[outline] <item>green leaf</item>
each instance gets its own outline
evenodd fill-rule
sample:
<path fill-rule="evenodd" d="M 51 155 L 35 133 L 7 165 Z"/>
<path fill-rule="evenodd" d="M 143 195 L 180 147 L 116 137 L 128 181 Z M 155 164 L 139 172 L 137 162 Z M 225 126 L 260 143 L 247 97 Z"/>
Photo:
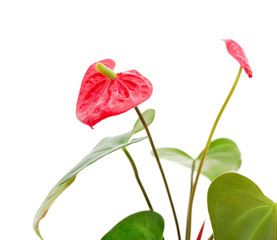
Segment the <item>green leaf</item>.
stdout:
<path fill-rule="evenodd" d="M 144 119 L 148 126 L 152 123 L 155 117 L 155 110 L 153 109 L 149 109 L 142 113 Z M 135 124 L 132 131 L 132 134 L 134 134 L 144 129 L 143 125 L 140 119 L 138 119 Z"/>
<path fill-rule="evenodd" d="M 211 180 L 212 180 L 221 174 L 230 171 L 237 171 L 241 164 L 241 159 L 240 152 L 236 144 L 230 139 L 223 138 L 212 141 L 209 150 L 205 159 L 201 173 L 206 176 Z M 197 171 L 200 161 L 202 154 L 202 152 L 195 160 L 184 152 L 178 149 L 172 148 L 159 148 L 157 150 L 160 157 L 180 164 L 191 168 L 193 161 L 196 161 L 195 167 L 195 171 Z"/>
<path fill-rule="evenodd" d="M 75 178 L 75 176 L 71 178 L 71 179 L 64 183 L 60 185 L 56 185 L 50 192 L 46 198 L 37 212 L 34 219 L 33 226 L 34 229 L 38 236 L 42 239 L 43 239 L 40 233 L 39 228 L 39 223 L 42 218 L 47 214 L 47 212 L 53 203 L 60 194 L 69 186 L 74 182 Z"/>
<path fill-rule="evenodd" d="M 208 208 L 214 234 L 215 240 L 277 240 L 276 204 L 264 195 L 257 185 L 247 178 L 236 173 L 225 173 L 214 180 L 211 184 L 208 191 Z"/>
<path fill-rule="evenodd" d="M 43 239 L 40 233 L 39 228 L 39 224 L 40 220 L 44 217 L 49 209 L 53 203 L 62 192 L 69 186 L 73 183 L 78 173 L 85 168 L 96 161 L 113 152 L 120 149 L 132 144 L 139 142 L 145 139 L 147 137 L 137 138 L 130 141 L 130 139 L 134 133 L 132 129 L 132 131 L 126 133 L 118 136 L 104 138 L 97 144 L 89 154 L 85 157 L 72 169 L 55 185 L 46 198 L 38 210 L 34 218 L 33 227 L 38 236 Z M 146 122 L 149 124 L 152 124 L 153 119 Z M 136 133 L 140 130 L 137 128 Z"/>
<path fill-rule="evenodd" d="M 223 138 L 212 141 L 208 151 L 208 153 L 205 159 L 202 170 L 202 174 L 206 176 L 211 180 L 212 180 L 223 173 L 231 171 L 236 171 L 240 168 L 241 164 L 241 155 L 239 150 L 237 146 L 232 140 L 224 138 Z M 196 162 L 196 168 L 197 170 L 202 154 L 202 153 L 197 157 Z"/>
<path fill-rule="evenodd" d="M 193 163 L 194 159 L 192 158 L 187 154 L 181 150 L 174 148 L 158 148 L 157 151 L 159 157 L 164 159 L 178 163 L 187 167 L 191 167 Z M 152 154 L 153 156 L 153 153 Z"/>
<path fill-rule="evenodd" d="M 138 240 L 161 240 L 163 235 L 164 227 L 164 221 L 161 215 L 155 212 L 151 211 L 142 211 L 144 212 L 139 212 L 129 216 L 121 221 L 106 234 L 101 240 L 131 240 L 131 239 Z"/>

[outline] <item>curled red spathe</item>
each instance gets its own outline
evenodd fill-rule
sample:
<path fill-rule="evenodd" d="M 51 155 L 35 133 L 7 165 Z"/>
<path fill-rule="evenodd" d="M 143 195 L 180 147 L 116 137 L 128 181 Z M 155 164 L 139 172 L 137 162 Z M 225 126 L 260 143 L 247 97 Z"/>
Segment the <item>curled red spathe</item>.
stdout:
<path fill-rule="evenodd" d="M 247 58 L 244 51 L 238 43 L 231 39 L 223 39 L 224 43 L 225 42 L 227 50 L 231 56 L 232 56 L 239 62 L 241 66 L 245 71 L 246 73 L 249 77 L 250 79 L 252 76 L 252 71 Z"/>

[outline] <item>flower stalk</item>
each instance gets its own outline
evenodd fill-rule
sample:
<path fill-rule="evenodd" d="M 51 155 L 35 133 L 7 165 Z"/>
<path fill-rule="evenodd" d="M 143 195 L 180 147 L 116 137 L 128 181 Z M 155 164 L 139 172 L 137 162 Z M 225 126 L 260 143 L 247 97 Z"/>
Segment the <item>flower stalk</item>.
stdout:
<path fill-rule="evenodd" d="M 174 218 L 175 223 L 178 237 L 178 240 L 181 240 L 181 236 L 177 216 L 172 198 L 170 192 L 166 178 L 157 152 L 151 135 L 147 125 L 145 121 L 143 116 L 137 106 L 136 105 L 135 109 L 143 125 L 148 137 L 150 144 L 152 148 L 153 153 L 155 157 L 161 174 L 163 179 L 166 190 L 169 200 Z"/>
<path fill-rule="evenodd" d="M 196 160 L 194 159 L 192 164 L 191 171 L 190 187 L 190 192 L 189 199 L 190 199 L 192 192 L 194 180 L 194 173 Z M 189 231 L 187 230 L 188 228 L 188 221 L 189 223 L 188 214 L 187 217 L 186 231 Z M 188 212 L 189 210 L 190 206 L 188 203 Z"/>
<path fill-rule="evenodd" d="M 209 240 L 213 240 L 214 239 L 214 235 L 212 233 L 211 236 L 207 239 Z"/>
<path fill-rule="evenodd" d="M 153 208 L 148 196 L 140 179 L 137 168 L 133 159 L 127 149 L 125 147 L 121 149 L 123 150 L 123 151 L 129 160 L 130 163 L 133 169 L 135 177 L 139 186 L 140 187 L 145 199 L 150 210 L 153 211 Z"/>
<path fill-rule="evenodd" d="M 192 211 L 193 201 L 198 181 L 204 162 L 205 159 L 209 149 L 213 135 L 223 112 L 227 105 L 236 87 L 240 77 L 242 71 L 242 67 L 240 66 L 236 79 L 224 103 L 215 121 L 211 131 L 205 148 L 202 155 L 199 165 L 195 180 L 193 186 L 192 191 L 190 196 L 188 213 L 187 218 L 187 225 L 186 240 L 190 240 L 191 234 L 191 229 Z"/>

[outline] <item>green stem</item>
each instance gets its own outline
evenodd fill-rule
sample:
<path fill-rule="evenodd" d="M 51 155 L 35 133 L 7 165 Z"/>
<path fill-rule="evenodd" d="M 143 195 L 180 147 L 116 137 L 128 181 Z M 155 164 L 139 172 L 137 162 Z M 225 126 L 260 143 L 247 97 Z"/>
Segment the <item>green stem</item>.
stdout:
<path fill-rule="evenodd" d="M 130 154 L 125 147 L 121 149 L 123 150 L 123 151 L 129 160 L 133 169 L 135 176 L 136 179 L 139 186 L 140 187 L 146 201 L 150 210 L 153 211 L 153 208 L 147 194 L 139 177 L 138 171 L 133 159 L 132 158 Z"/>
<path fill-rule="evenodd" d="M 196 160 L 193 160 L 193 162 L 191 170 L 191 182 L 190 191 L 190 195 L 192 192 L 193 186 L 193 182 L 194 172 Z"/>
<path fill-rule="evenodd" d="M 214 239 L 214 235 L 213 234 L 207 239 L 209 240 L 213 240 Z"/>
<path fill-rule="evenodd" d="M 146 123 L 143 116 L 137 106 L 135 109 L 143 125 L 146 132 L 155 157 L 161 174 L 163 179 L 164 183 L 167 193 L 171 207 L 175 222 L 178 238 L 180 240 L 181 240 L 181 238 L 179 226 L 177 217 L 175 209 L 173 202 L 168 185 L 163 169 L 157 152 L 152 138 L 150 132 Z"/>
<path fill-rule="evenodd" d="M 191 230 L 191 226 L 192 210 L 193 200 L 195 193 L 198 181 L 203 165 L 204 161 L 209 149 L 212 138 L 213 135 L 218 123 L 221 116 L 231 97 L 235 89 L 240 77 L 242 71 L 242 67 L 240 67 L 240 68 L 235 81 L 223 105 L 215 121 L 212 129 L 210 134 L 205 148 L 202 155 L 199 165 L 192 191 L 190 198 L 189 205 L 188 214 L 188 218 L 187 227 L 188 225 L 186 236 L 186 240 L 190 240 Z"/>
<path fill-rule="evenodd" d="M 193 182 L 194 178 L 193 180 L 194 174 L 194 172 L 196 160 L 193 160 L 192 166 L 191 169 L 191 177 L 190 182 L 191 180 L 190 188 L 190 192 L 189 199 L 190 199 L 192 192 L 193 186 Z M 186 232 L 188 228 L 188 222 L 189 222 L 187 218 Z M 189 208 L 189 203 L 188 205 L 188 210 Z M 187 217 L 188 219 L 188 216 Z"/>

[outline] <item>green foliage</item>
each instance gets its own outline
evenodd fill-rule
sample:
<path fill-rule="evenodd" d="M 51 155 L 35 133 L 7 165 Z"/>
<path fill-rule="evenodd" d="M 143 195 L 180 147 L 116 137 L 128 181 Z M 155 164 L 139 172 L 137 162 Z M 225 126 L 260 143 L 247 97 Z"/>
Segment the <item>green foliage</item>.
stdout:
<path fill-rule="evenodd" d="M 97 144 L 89 154 L 85 157 L 72 169 L 55 185 L 46 198 L 38 210 L 34 218 L 33 227 L 35 231 L 41 239 L 43 239 L 40 233 L 39 228 L 39 224 L 40 220 L 44 217 L 49 209 L 53 203 L 62 192 L 69 186 L 73 183 L 78 173 L 91 164 L 111 153 L 127 146 L 141 141 L 147 137 L 138 138 L 130 140 L 133 135 L 134 134 L 144 129 L 140 128 L 140 120 L 137 120 L 132 130 L 124 134 L 117 136 L 104 138 Z M 151 109 L 143 113 L 144 117 L 146 114 L 146 122 L 149 126 L 154 119 L 155 111 Z"/>
<path fill-rule="evenodd" d="M 213 229 L 215 240 L 276 240 L 277 231 L 276 214 L 276 203 L 265 196 L 263 194 L 257 185 L 247 178 L 236 173 L 225 173 L 217 178 L 212 182 L 208 191 L 208 208 Z"/>
<path fill-rule="evenodd" d="M 223 173 L 230 171 L 236 171 L 240 168 L 241 162 L 241 155 L 239 150 L 236 144 L 230 139 L 223 138 L 221 139 L 217 139 L 211 142 L 209 150 L 205 159 L 203 167 L 201 173 L 209 178 L 211 181 L 218 176 Z M 166 159 L 180 164 L 187 167 L 191 168 L 193 164 L 193 161 L 195 161 L 195 171 L 197 171 L 202 154 L 202 153 L 195 159 L 194 159 L 184 152 L 178 149 L 174 148 L 158 148 L 157 151 L 160 158 Z"/>
<path fill-rule="evenodd" d="M 155 110 L 153 109 L 149 109 L 144 112 L 143 113 L 143 117 L 145 121 L 148 124 L 146 125 L 150 125 L 153 121 L 155 117 Z M 140 119 L 138 119 L 135 124 L 132 131 L 132 134 L 134 134 L 144 129 L 143 125 Z"/>
<path fill-rule="evenodd" d="M 163 235 L 164 227 L 164 221 L 162 217 L 158 213 L 151 211 L 142 211 L 144 212 L 139 212 L 129 216 L 121 221 L 106 234 L 101 240 L 129 240 L 133 239 L 138 240 L 161 240 Z"/>

